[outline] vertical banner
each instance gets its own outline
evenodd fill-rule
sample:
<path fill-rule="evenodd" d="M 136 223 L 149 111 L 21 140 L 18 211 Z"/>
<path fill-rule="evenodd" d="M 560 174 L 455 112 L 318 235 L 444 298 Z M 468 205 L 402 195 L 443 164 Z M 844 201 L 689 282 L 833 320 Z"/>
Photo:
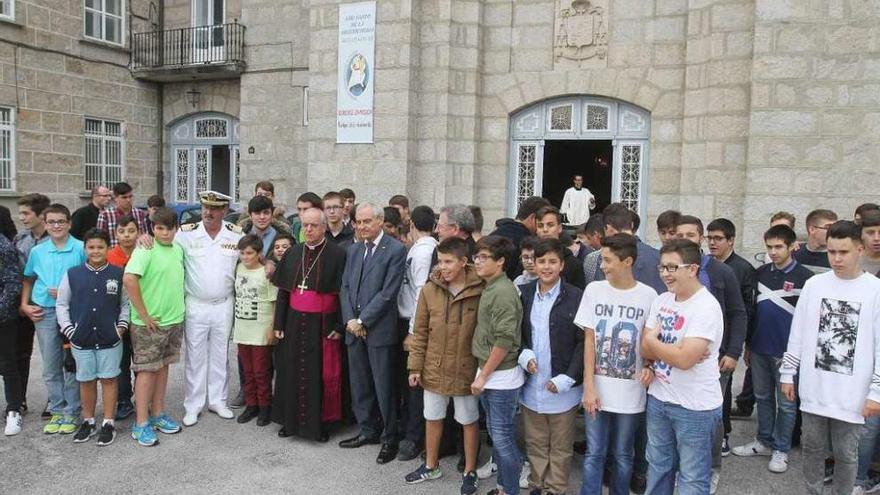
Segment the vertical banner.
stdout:
<path fill-rule="evenodd" d="M 337 143 L 373 143 L 374 78 L 376 7 L 375 1 L 348 4 L 340 4 L 339 10 L 337 105 Z"/>

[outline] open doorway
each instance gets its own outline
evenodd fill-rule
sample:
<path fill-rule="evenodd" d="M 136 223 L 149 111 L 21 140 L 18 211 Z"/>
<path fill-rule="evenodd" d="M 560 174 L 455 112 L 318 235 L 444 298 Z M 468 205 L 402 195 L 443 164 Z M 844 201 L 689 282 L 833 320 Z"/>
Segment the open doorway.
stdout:
<path fill-rule="evenodd" d="M 232 164 L 230 158 L 230 147 L 225 145 L 215 145 L 211 147 L 211 167 L 210 188 L 215 191 L 227 195 L 232 196 L 231 178 L 231 170 Z"/>
<path fill-rule="evenodd" d="M 596 209 L 592 212 L 601 212 L 611 201 L 613 173 L 613 149 L 611 140 L 547 140 L 544 147 L 543 160 L 543 175 L 541 195 L 546 198 L 555 206 L 560 207 L 566 189 L 571 188 L 573 175 L 583 175 L 583 186 L 591 191 L 596 200 Z"/>

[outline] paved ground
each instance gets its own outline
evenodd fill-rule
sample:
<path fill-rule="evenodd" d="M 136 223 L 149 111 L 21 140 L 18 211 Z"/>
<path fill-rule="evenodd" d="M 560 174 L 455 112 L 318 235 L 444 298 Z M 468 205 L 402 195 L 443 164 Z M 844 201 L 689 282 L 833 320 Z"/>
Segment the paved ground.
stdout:
<path fill-rule="evenodd" d="M 83 493 L 97 489 L 104 493 L 244 493 L 417 494 L 458 493 L 459 478 L 455 470 L 455 458 L 445 458 L 442 463 L 445 475 L 441 480 L 410 487 L 403 483 L 403 475 L 418 466 L 416 462 L 394 462 L 380 467 L 375 462 L 378 446 L 370 446 L 352 451 L 338 448 L 335 443 L 352 431 L 339 432 L 326 444 L 276 437 L 276 426 L 259 428 L 253 422 L 244 426 L 209 413 L 203 414 L 200 423 L 174 436 L 160 435 L 161 445 L 151 448 L 138 447 L 129 434 L 130 421 L 120 422 L 121 432 L 113 445 L 101 449 L 93 443 L 74 445 L 70 436 L 48 436 L 41 433 L 42 424 L 37 411 L 26 414 L 24 431 L 16 437 L 0 437 L 0 493 L 47 493 L 62 490 L 67 493 Z M 802 494 L 800 452 L 794 451 L 790 472 L 776 476 L 766 469 L 767 458 L 726 458 L 719 494 Z M 183 363 L 172 366 L 172 378 L 168 395 L 171 412 L 179 418 L 183 415 Z M 46 395 L 40 376 L 39 356 L 35 354 L 32 364 L 32 377 L 28 400 L 35 409 L 45 401 Z M 745 441 L 754 433 L 754 417 L 750 420 L 734 422 L 733 446 Z M 579 488 L 580 468 L 575 467 L 571 486 Z M 491 479 L 481 482 L 480 494 L 494 486 Z M 575 463 L 579 466 L 583 458 L 576 456 Z M 489 455 L 486 448 L 481 457 Z"/>

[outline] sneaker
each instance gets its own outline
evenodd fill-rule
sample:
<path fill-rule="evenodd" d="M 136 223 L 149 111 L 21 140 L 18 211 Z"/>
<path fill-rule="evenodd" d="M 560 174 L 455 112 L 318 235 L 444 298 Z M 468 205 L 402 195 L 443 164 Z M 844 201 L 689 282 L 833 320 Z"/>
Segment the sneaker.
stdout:
<path fill-rule="evenodd" d="M 727 457 L 731 454 L 731 449 L 729 443 L 729 437 L 726 435 L 722 438 L 721 455 L 723 457 Z"/>
<path fill-rule="evenodd" d="M 827 485 L 831 484 L 833 480 L 833 477 L 835 464 L 834 458 L 830 457 L 825 459 L 825 467 L 824 484 Z"/>
<path fill-rule="evenodd" d="M 181 426 L 172 418 L 167 414 L 163 412 L 163 413 L 156 417 L 149 417 L 149 424 L 156 430 L 166 434 L 174 434 L 181 431 Z"/>
<path fill-rule="evenodd" d="M 45 407 L 41 413 L 41 418 L 46 419 L 50 419 L 50 423 L 51 421 L 50 417 L 51 419 L 54 415 L 49 411 L 49 403 L 47 402 Z"/>
<path fill-rule="evenodd" d="M 528 461 L 524 461 L 521 470 L 519 481 L 519 485 L 521 489 L 525 489 L 529 488 L 528 480 L 531 473 L 531 466 Z"/>
<path fill-rule="evenodd" d="M 59 432 L 60 427 L 63 420 L 64 416 L 59 414 L 52 414 L 50 419 L 48 423 L 44 426 L 43 431 L 44 434 L 55 434 Z"/>
<path fill-rule="evenodd" d="M 183 426 L 189 427 L 195 425 L 198 421 L 198 417 L 199 413 L 197 412 L 187 412 L 183 419 Z"/>
<path fill-rule="evenodd" d="M 490 456 L 488 460 L 484 465 L 477 469 L 476 474 L 477 472 L 478 479 L 486 479 L 496 474 L 498 469 L 491 456 Z"/>
<path fill-rule="evenodd" d="M 772 450 L 764 445 L 756 439 L 747 444 L 733 448 L 732 453 L 737 456 L 745 457 L 756 456 L 771 456 Z"/>
<path fill-rule="evenodd" d="M 233 412 L 228 407 L 222 406 L 211 406 L 207 409 L 212 412 L 216 414 L 223 419 L 233 419 L 235 416 Z"/>
<path fill-rule="evenodd" d="M 408 484 L 417 484 L 426 481 L 438 479 L 442 476 L 442 472 L 438 466 L 432 469 L 427 467 L 426 464 L 422 464 L 419 468 L 405 476 L 405 482 Z"/>
<path fill-rule="evenodd" d="M 136 424 L 132 426 L 131 431 L 132 438 L 136 440 L 140 446 L 152 446 L 157 445 L 159 441 L 153 428 L 149 422 L 147 422 L 141 425 Z"/>
<path fill-rule="evenodd" d="M 120 421 L 125 419 L 134 414 L 135 410 L 134 406 L 131 402 L 125 401 L 127 402 L 118 402 L 116 412 L 114 418 L 115 420 Z"/>
<path fill-rule="evenodd" d="M 63 434 L 71 434 L 77 431 L 77 417 L 68 415 L 64 415 L 59 426 L 58 433 Z"/>
<path fill-rule="evenodd" d="M 868 494 L 880 492 L 880 478 L 876 477 L 869 478 L 869 479 L 864 487 L 864 493 Z"/>
<path fill-rule="evenodd" d="M 10 411 L 7 413 L 6 424 L 4 434 L 7 436 L 12 436 L 17 434 L 21 432 L 22 426 L 22 418 L 21 414 L 17 411 Z"/>
<path fill-rule="evenodd" d="M 472 495 L 477 492 L 478 484 L 478 477 L 476 471 L 472 471 L 464 474 L 463 473 L 460 491 L 460 495 Z"/>
<path fill-rule="evenodd" d="M 710 483 L 710 488 L 709 495 L 715 495 L 717 491 L 720 480 L 720 474 L 717 470 L 712 470 L 712 473 Z"/>
<path fill-rule="evenodd" d="M 116 435 L 116 431 L 115 427 L 113 423 L 104 423 L 101 428 L 97 440 L 96 445 L 101 446 L 106 446 L 112 444 L 115 439 Z"/>
<path fill-rule="evenodd" d="M 851 495 L 864 495 L 867 493 L 864 487 L 857 485 L 852 489 Z"/>
<path fill-rule="evenodd" d="M 96 429 L 94 424 L 87 421 L 83 421 L 80 426 L 73 439 L 73 443 L 84 443 L 89 441 L 96 433 Z"/>
<path fill-rule="evenodd" d="M 787 471 L 788 467 L 788 454 L 780 451 L 774 450 L 772 453 L 771 458 L 768 465 L 768 469 L 772 472 L 777 473 L 783 473 Z"/>

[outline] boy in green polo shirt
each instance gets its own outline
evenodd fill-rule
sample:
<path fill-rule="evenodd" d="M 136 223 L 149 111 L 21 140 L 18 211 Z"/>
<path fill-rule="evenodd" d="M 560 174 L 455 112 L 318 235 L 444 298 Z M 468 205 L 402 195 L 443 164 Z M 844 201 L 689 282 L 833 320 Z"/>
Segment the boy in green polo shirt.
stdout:
<path fill-rule="evenodd" d="M 178 433 L 182 427 L 163 410 L 168 376 L 168 365 L 179 361 L 185 311 L 184 302 L 184 284 L 183 249 L 173 242 L 177 229 L 177 217 L 171 209 L 159 208 L 151 217 L 156 241 L 151 249 L 138 248 L 133 253 L 125 269 L 124 284 L 133 308 L 131 319 L 132 363 L 131 369 L 138 373 L 135 387 L 136 423 L 132 428 L 132 436 L 140 445 L 151 446 L 158 443 L 154 429 L 167 434 Z"/>

